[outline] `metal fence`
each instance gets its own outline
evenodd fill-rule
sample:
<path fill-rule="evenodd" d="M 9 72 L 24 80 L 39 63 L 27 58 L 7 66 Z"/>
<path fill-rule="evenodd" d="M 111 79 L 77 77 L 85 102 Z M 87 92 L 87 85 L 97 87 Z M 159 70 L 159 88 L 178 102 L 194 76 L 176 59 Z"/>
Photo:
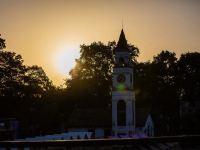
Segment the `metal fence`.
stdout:
<path fill-rule="evenodd" d="M 73 140 L 62 140 L 40 141 L 0 141 L 0 149 L 9 150 L 15 149 L 23 150 L 21 149 L 30 150 L 69 150 L 83 150 L 94 150 L 113 150 L 118 150 L 125 149 L 130 150 L 128 149 L 135 150 L 150 150 L 148 149 L 155 150 L 177 150 L 182 149 L 187 150 L 200 150 L 200 135 L 192 135 L 188 136 L 184 135 L 182 136 L 177 136 L 159 137 L 155 137 L 136 139 L 131 138 L 117 139 L 95 139 Z"/>

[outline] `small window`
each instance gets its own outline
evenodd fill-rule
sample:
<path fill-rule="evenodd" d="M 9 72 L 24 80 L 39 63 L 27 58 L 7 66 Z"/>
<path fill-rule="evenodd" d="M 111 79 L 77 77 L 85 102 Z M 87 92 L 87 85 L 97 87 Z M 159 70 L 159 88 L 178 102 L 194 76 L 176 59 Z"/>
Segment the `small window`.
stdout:
<path fill-rule="evenodd" d="M 123 57 L 120 57 L 119 59 L 119 63 L 120 65 L 124 65 L 125 61 Z"/>

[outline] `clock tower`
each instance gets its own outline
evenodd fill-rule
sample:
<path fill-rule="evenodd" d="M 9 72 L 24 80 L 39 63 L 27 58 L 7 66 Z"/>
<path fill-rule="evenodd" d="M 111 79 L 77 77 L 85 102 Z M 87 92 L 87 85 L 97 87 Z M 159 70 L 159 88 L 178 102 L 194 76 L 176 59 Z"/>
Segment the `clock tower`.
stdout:
<path fill-rule="evenodd" d="M 123 29 L 122 28 L 121 33 L 116 48 L 113 50 L 114 54 L 114 64 L 112 80 L 112 130 L 113 136 L 130 136 L 134 134 L 135 130 L 135 98 L 133 90 L 133 65 L 131 51 L 128 47 L 127 42 Z"/>

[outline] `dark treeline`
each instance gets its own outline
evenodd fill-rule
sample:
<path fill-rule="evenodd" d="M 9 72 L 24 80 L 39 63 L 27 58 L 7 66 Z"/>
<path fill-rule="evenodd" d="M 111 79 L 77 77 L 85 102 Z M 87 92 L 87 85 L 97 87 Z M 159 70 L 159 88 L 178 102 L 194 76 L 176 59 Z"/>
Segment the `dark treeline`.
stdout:
<path fill-rule="evenodd" d="M 80 108 L 92 108 L 111 109 L 112 70 L 113 64 L 113 55 L 112 51 L 116 44 L 115 42 L 109 42 L 107 45 L 100 42 L 80 46 L 80 58 L 76 60 L 76 65 L 70 72 L 71 78 L 65 81 L 66 88 L 59 88 L 54 86 L 41 67 L 35 66 L 24 66 L 22 57 L 16 53 L 4 50 L 6 47 L 5 40 L 0 37 L 0 118 L 16 118 L 19 122 L 19 132 L 21 137 L 29 136 L 62 132 L 68 129 L 68 120 L 73 110 Z M 137 57 L 139 54 L 139 49 L 129 44 L 129 48 L 133 50 L 132 53 L 134 64 L 134 89 L 136 97 L 136 107 L 141 107 L 150 109 L 155 125 L 155 131 L 157 135 L 193 134 L 200 133 L 200 73 L 200 53 L 195 52 L 191 53 L 182 54 L 178 60 L 175 53 L 167 50 L 163 51 L 154 57 L 151 62 L 137 62 Z"/>

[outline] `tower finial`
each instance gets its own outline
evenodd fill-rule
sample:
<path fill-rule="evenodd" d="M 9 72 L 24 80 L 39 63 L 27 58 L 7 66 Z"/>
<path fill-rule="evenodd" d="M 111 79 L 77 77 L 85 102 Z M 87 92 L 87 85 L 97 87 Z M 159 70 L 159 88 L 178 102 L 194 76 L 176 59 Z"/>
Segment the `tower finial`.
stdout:
<path fill-rule="evenodd" d="M 122 20 L 122 30 L 123 28 L 123 18 Z"/>

